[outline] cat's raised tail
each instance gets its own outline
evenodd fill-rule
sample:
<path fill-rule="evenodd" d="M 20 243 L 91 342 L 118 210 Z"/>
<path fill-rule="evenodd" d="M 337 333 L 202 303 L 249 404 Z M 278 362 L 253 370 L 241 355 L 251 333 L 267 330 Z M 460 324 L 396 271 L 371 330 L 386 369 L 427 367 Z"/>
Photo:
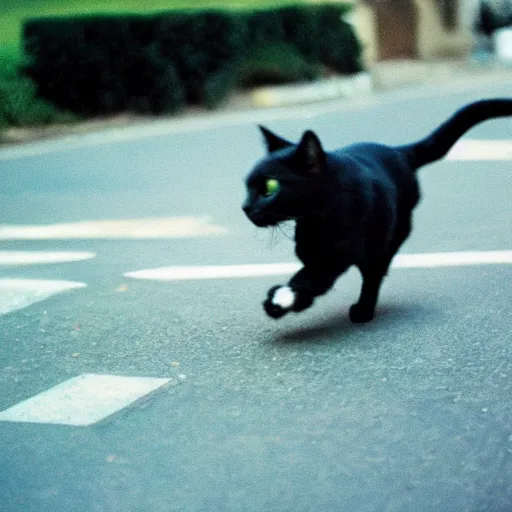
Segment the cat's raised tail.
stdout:
<path fill-rule="evenodd" d="M 444 156 L 458 139 L 467 131 L 475 125 L 486 120 L 493 118 L 511 116 L 512 114 L 512 99 L 502 98 L 497 99 L 490 99 L 478 101 L 467 105 L 459 110 L 451 117 L 425 138 L 417 142 L 400 148 L 404 151 L 411 167 L 415 170 L 422 166 L 440 159 Z"/>

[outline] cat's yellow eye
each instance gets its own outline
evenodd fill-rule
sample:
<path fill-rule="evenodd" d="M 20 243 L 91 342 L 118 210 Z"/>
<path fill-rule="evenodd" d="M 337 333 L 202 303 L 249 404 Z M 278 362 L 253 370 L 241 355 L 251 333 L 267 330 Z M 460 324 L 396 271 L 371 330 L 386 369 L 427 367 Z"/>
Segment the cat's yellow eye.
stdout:
<path fill-rule="evenodd" d="M 265 194 L 266 196 L 270 196 L 275 194 L 279 191 L 280 185 L 279 181 L 275 179 L 267 179 L 265 185 Z"/>

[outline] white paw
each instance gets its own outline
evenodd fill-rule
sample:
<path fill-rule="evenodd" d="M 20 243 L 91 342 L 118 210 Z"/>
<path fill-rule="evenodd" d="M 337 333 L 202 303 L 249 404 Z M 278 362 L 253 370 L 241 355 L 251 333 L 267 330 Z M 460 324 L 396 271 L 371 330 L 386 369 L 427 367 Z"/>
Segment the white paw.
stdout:
<path fill-rule="evenodd" d="M 295 300 L 295 295 L 292 289 L 288 286 L 282 286 L 275 291 L 271 302 L 275 305 L 279 306 L 284 309 L 288 309 L 294 304 Z"/>

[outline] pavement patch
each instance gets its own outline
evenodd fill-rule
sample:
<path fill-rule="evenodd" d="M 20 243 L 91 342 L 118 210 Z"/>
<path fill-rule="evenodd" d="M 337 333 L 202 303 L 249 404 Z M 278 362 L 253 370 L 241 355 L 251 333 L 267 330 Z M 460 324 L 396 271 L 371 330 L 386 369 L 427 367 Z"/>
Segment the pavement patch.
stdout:
<path fill-rule="evenodd" d="M 74 426 L 90 426 L 117 412 L 167 383 L 171 379 L 165 378 L 132 377 L 109 375 L 83 374 L 55 386 L 15 405 L 0 413 L 0 421 L 31 423 L 39 423 Z"/>
<path fill-rule="evenodd" d="M 46 299 L 52 296 L 75 289 L 86 287 L 85 283 L 69 281 L 46 280 L 26 279 L 0 279 L 0 315 L 19 310 Z"/>
<path fill-rule="evenodd" d="M 258 107 L 277 107 L 291 105 L 298 105 L 310 102 L 315 102 L 343 98 L 351 98 L 358 95 L 362 95 L 370 93 L 373 89 L 371 75 L 368 73 L 363 72 L 351 75 L 347 77 L 335 77 L 316 81 L 312 83 L 261 87 L 254 90 L 251 95 L 252 104 Z"/>
<path fill-rule="evenodd" d="M 84 221 L 44 225 L 0 225 L 0 240 L 38 240 L 91 239 L 159 239 L 196 237 L 223 234 L 227 232 L 226 228 L 213 224 L 209 217 L 201 217 L 185 216 L 183 217 L 127 219 L 113 219 Z"/>
<path fill-rule="evenodd" d="M 282 275 L 288 275 L 294 273 L 302 266 L 298 263 L 273 263 L 269 264 L 260 264 L 205 266 L 176 266 L 142 270 L 126 273 L 125 277 L 137 279 L 164 281 L 243 278 L 263 276 Z M 443 253 L 409 254 L 400 254 L 395 257 L 392 264 L 392 268 L 424 268 L 503 264 L 512 264 L 512 251 L 470 251 Z"/>
<path fill-rule="evenodd" d="M 0 266 L 17 266 L 28 265 L 64 263 L 80 261 L 91 259 L 96 257 L 96 253 L 92 252 L 62 251 L 0 251 Z"/>

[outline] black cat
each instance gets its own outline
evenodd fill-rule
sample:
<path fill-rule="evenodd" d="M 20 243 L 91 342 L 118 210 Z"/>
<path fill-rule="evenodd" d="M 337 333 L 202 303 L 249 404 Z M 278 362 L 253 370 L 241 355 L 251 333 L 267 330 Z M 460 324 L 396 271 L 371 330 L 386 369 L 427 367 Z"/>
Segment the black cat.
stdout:
<path fill-rule="evenodd" d="M 492 99 L 472 103 L 461 109 L 425 139 L 408 145 L 394 147 L 373 143 L 360 143 L 330 152 L 324 151 L 318 137 L 311 131 L 306 131 L 297 146 L 260 126 L 269 153 L 249 174 L 246 181 L 248 193 L 243 209 L 251 221 L 258 227 L 274 226 L 283 221 L 295 220 L 296 254 L 304 265 L 290 280 L 287 286 L 278 285 L 269 290 L 263 307 L 269 316 L 277 319 L 290 311 L 298 312 L 310 307 L 316 297 L 328 291 L 340 275 L 353 265 L 358 267 L 364 279 L 358 302 L 349 309 L 352 322 L 366 322 L 373 318 L 380 286 L 393 257 L 410 233 L 412 211 L 419 201 L 420 196 L 416 170 L 422 166 L 442 158 L 459 138 L 474 125 L 487 119 L 512 115 L 512 99 Z"/>

